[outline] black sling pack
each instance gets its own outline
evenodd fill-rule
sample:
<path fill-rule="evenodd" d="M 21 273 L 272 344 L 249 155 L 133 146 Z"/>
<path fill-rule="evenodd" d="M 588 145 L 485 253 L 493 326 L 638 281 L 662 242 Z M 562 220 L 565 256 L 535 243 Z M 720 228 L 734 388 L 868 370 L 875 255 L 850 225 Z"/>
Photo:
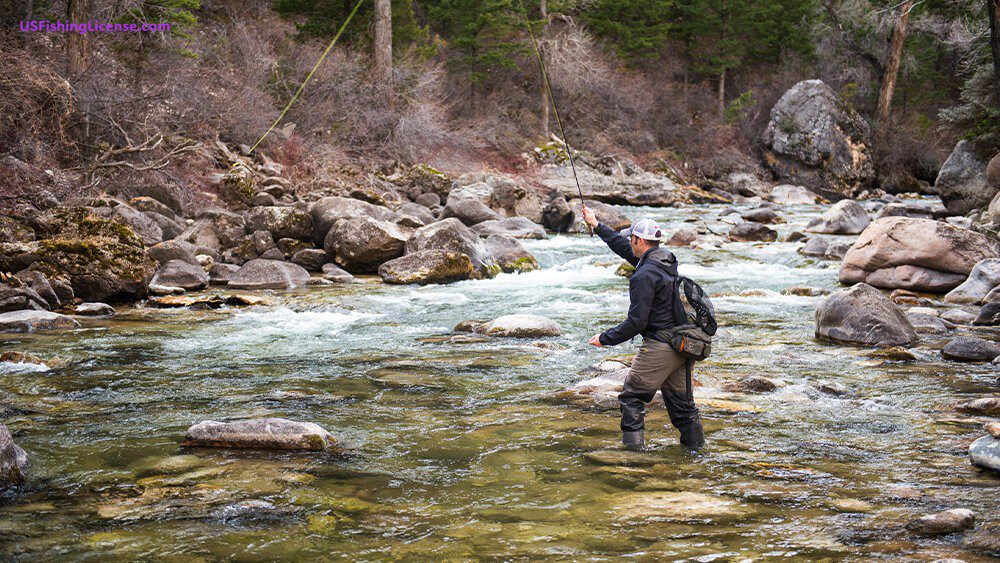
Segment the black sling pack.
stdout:
<path fill-rule="evenodd" d="M 675 317 L 679 322 L 688 321 L 683 324 L 658 331 L 657 336 L 671 345 L 676 352 L 688 361 L 689 373 L 690 371 L 690 362 L 705 360 L 711 353 L 712 336 L 717 332 L 717 324 L 712 303 L 701 287 L 691 279 L 679 275 L 674 287 L 675 301 L 674 305 Z M 683 288 L 683 294 L 694 314 L 689 314 L 682 300 L 681 288 Z"/>

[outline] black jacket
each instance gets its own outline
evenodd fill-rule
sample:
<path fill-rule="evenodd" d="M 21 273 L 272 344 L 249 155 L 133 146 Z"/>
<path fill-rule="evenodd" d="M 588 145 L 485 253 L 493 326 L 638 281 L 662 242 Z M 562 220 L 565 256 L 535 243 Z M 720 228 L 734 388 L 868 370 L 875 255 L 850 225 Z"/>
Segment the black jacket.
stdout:
<path fill-rule="evenodd" d="M 629 240 L 616 231 L 600 223 L 595 231 L 612 250 L 636 268 L 629 281 L 630 306 L 627 319 L 617 326 L 600 334 L 600 342 L 604 345 L 617 345 L 629 340 L 637 335 L 658 340 L 655 333 L 661 329 L 677 326 L 677 312 L 675 296 L 676 287 L 675 283 L 678 275 L 677 260 L 671 252 L 661 248 L 650 250 L 640 259 L 632 253 Z"/>

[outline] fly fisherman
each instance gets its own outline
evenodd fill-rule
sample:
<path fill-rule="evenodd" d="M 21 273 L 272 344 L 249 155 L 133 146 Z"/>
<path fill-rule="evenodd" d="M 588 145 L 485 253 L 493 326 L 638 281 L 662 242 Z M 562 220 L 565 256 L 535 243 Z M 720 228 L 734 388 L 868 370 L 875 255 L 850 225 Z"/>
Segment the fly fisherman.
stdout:
<path fill-rule="evenodd" d="M 668 341 L 657 335 L 658 331 L 683 324 L 687 318 L 677 292 L 678 269 L 675 255 L 659 246 L 663 234 L 656 222 L 644 218 L 629 228 L 618 232 L 599 222 L 592 209 L 583 206 L 583 219 L 614 252 L 636 268 L 629 281 L 630 304 L 627 319 L 617 326 L 592 337 L 588 343 L 598 347 L 619 345 L 641 334 L 643 340 L 619 395 L 623 444 L 630 449 L 641 449 L 644 443 L 645 403 L 652 401 L 656 392 L 660 390 L 672 424 L 681 431 L 680 442 L 691 448 L 699 448 L 705 441 L 699 412 L 692 398 L 687 361 L 671 347 Z"/>

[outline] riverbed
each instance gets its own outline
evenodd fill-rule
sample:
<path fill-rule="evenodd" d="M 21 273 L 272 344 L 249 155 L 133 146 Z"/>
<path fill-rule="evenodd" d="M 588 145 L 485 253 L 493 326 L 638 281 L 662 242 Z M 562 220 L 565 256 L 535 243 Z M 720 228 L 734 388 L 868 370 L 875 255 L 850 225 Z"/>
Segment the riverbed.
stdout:
<path fill-rule="evenodd" d="M 799 255 L 800 243 L 726 243 L 713 250 L 674 249 L 685 273 L 711 293 L 722 326 L 713 356 L 696 369 L 708 444 L 696 454 L 681 448 L 662 408 L 647 416 L 648 451 L 632 455 L 620 449 L 617 412 L 565 404 L 557 392 L 581 380 L 580 370 L 612 355 L 634 353 L 636 343 L 603 350 L 586 345 L 588 337 L 621 321 L 628 305 L 627 280 L 614 274 L 620 262 L 595 236 L 563 235 L 525 243 L 542 265 L 541 271 L 441 286 L 388 286 L 371 277 L 348 285 L 262 293 L 274 302 L 271 306 L 203 311 L 121 307 L 113 319 L 81 319 L 82 329 L 57 334 L 0 336 L 0 346 L 52 360 L 51 369 L 0 363 L 0 392 L 6 424 L 31 458 L 33 481 L 0 502 L 0 557 L 37 560 L 234 559 L 466 560 L 471 559 L 687 559 L 701 561 L 790 557 L 805 560 L 893 558 L 986 560 L 1000 554 L 1000 479 L 970 466 L 966 447 L 982 433 L 980 419 L 955 413 L 953 403 L 997 392 L 996 366 L 957 364 L 940 359 L 945 338 L 923 335 L 911 363 L 872 359 L 867 350 L 821 343 L 813 337 L 816 297 L 781 294 L 792 285 L 836 291 L 838 263 Z M 184 431 L 196 421 L 278 417 L 318 423 L 336 436 L 342 449 L 334 453 L 259 452 L 181 448 Z M 452 328 L 463 319 L 491 319 L 510 312 L 544 315 L 561 323 L 563 336 L 537 340 L 453 338 Z M 915 516 L 961 506 L 978 514 L 975 530 L 938 539 L 915 537 L 901 527 Z M 632 219 L 652 215 L 668 230 L 703 224 L 722 233 L 721 206 L 690 206 L 680 209 L 622 208 Z M 726 393 L 721 387 L 749 375 L 768 376 L 788 383 L 773 393 Z M 801 230 L 822 206 L 785 206 L 779 233 Z M 816 390 L 821 381 L 842 387 L 840 397 Z"/>

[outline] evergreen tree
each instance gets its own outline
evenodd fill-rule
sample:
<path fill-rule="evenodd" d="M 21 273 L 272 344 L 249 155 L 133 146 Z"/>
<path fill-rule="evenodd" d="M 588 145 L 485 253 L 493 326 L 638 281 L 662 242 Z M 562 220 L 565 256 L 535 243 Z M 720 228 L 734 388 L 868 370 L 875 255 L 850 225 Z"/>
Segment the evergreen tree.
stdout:
<path fill-rule="evenodd" d="M 272 6 L 274 10 L 284 17 L 304 16 L 304 20 L 296 26 L 303 35 L 329 38 L 333 36 L 353 9 L 357 0 L 274 0 Z M 411 48 L 422 48 L 427 46 L 429 35 L 426 27 L 418 22 L 414 7 L 414 0 L 391 0 L 392 28 L 392 46 L 394 52 L 403 52 Z M 372 45 L 375 13 L 373 2 L 363 1 L 352 23 L 345 31 L 341 41 L 362 46 Z"/>
<path fill-rule="evenodd" d="M 579 14 L 594 34 L 610 41 L 615 47 L 619 55 L 633 63 L 643 60 L 655 59 L 667 43 L 673 30 L 671 20 L 675 4 L 674 0 L 598 0 L 593 6 L 586 6 Z"/>
<path fill-rule="evenodd" d="M 430 0 L 422 3 L 434 28 L 444 37 L 447 45 L 455 54 L 448 60 L 453 69 L 468 71 L 472 81 L 481 82 L 493 71 L 502 68 L 516 68 L 518 55 L 530 48 L 524 40 L 524 21 L 518 0 Z"/>

